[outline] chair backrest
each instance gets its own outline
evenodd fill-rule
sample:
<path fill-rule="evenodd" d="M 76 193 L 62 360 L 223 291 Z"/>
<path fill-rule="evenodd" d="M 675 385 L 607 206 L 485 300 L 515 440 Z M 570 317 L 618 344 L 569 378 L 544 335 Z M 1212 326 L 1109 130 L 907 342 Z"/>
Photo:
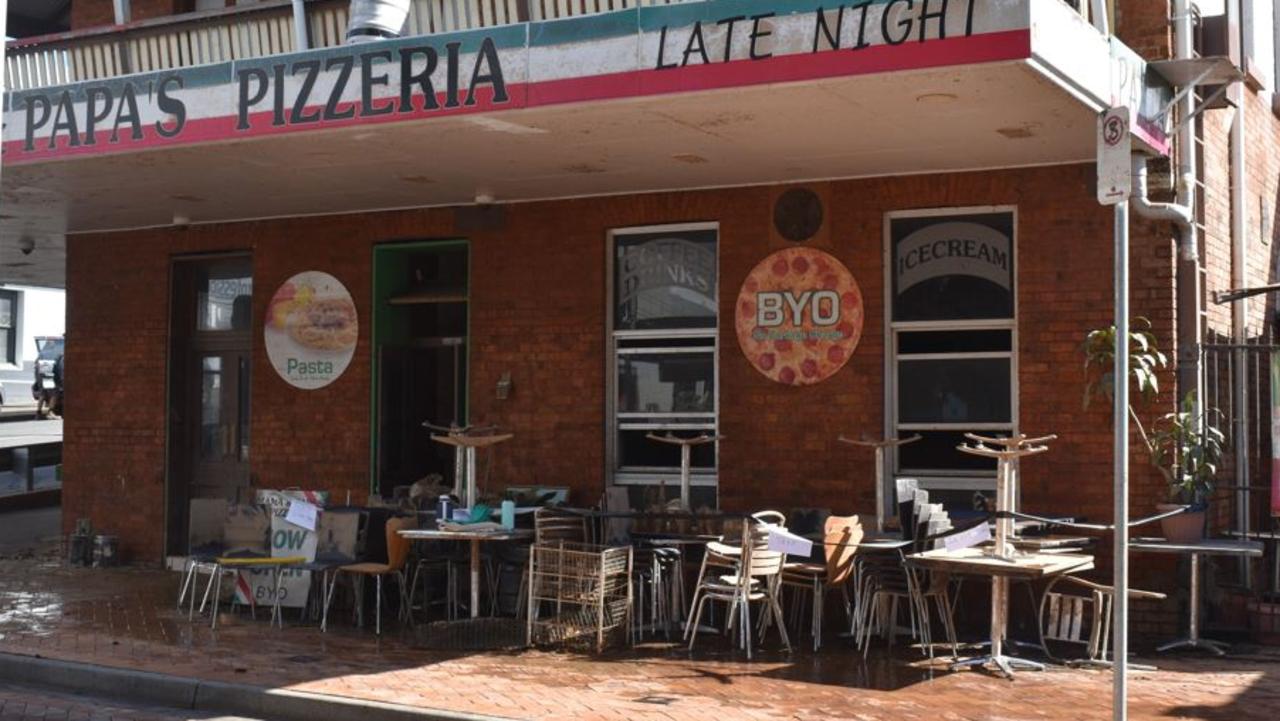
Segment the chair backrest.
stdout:
<path fill-rule="evenodd" d="M 394 571 L 399 571 L 405 566 L 411 545 L 409 539 L 400 535 L 398 531 L 414 528 L 416 524 L 416 519 L 409 517 L 394 517 L 387 520 L 385 525 L 386 537 L 386 543 L 388 554 L 388 566 Z"/>
<path fill-rule="evenodd" d="M 773 510 L 765 510 L 752 514 L 752 518 L 763 523 L 771 524 L 786 527 L 786 515 L 780 512 Z"/>
<path fill-rule="evenodd" d="M 579 514 L 565 512 L 550 508 L 540 508 L 535 511 L 535 542 L 539 544 L 551 543 L 559 541 L 578 543 L 587 543 L 587 526 L 585 517 Z"/>
<path fill-rule="evenodd" d="M 780 574 L 784 565 L 786 557 L 784 553 L 753 548 L 748 551 L 747 567 L 745 577 L 752 578 L 771 577 Z"/>
<path fill-rule="evenodd" d="M 844 582 L 852 572 L 854 565 L 854 557 L 864 534 L 864 531 L 857 516 L 842 517 L 832 516 L 827 519 L 824 525 L 824 551 L 826 563 L 828 583 L 834 585 Z"/>

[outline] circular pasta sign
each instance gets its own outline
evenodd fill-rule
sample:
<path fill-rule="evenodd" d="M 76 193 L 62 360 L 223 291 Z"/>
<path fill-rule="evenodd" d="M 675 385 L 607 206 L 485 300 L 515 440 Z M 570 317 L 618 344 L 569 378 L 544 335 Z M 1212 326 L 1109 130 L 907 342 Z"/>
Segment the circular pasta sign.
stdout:
<path fill-rule="evenodd" d="M 743 284 L 736 306 L 736 328 L 740 346 L 751 364 L 769 379 L 788 385 L 812 385 L 827 379 L 843 367 L 855 350 L 863 328 L 864 312 L 862 295 L 854 277 L 842 263 L 830 254 L 810 248 L 790 248 L 772 254 L 754 268 Z"/>
<path fill-rule="evenodd" d="M 355 305 L 347 289 L 334 276 L 318 271 L 308 271 L 297 274 L 281 285 L 272 298 L 268 307 L 264 332 L 267 354 L 277 373 L 290 385 L 303 389 L 316 389 L 326 386 L 335 380 L 345 371 L 353 355 L 358 336 L 358 320 Z"/>

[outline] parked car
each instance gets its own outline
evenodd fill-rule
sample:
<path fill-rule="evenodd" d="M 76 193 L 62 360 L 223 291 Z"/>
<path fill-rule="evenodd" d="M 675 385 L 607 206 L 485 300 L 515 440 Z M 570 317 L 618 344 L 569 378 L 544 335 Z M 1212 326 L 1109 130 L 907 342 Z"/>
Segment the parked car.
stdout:
<path fill-rule="evenodd" d="M 63 408 L 62 375 L 62 367 L 65 341 L 64 337 L 37 337 L 35 340 L 38 352 L 34 367 L 34 382 L 32 388 L 33 397 L 37 403 L 36 418 L 43 419 L 52 414 L 61 416 Z"/>

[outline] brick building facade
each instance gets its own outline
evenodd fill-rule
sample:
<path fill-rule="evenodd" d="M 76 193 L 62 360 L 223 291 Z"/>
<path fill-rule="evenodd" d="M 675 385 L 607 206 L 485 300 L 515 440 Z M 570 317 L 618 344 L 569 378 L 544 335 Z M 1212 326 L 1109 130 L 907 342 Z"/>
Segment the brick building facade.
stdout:
<path fill-rule="evenodd" d="M 1022 465 L 1023 507 L 1103 521 L 1112 511 L 1111 409 L 1102 403 L 1081 407 L 1086 384 L 1081 345 L 1086 332 L 1113 322 L 1112 214 L 1097 203 L 1091 139 L 1085 137 L 1083 156 L 1046 161 L 1030 140 L 1009 155 L 947 170 L 809 175 L 788 167 L 791 179 L 749 173 L 712 182 L 594 192 L 533 193 L 478 224 L 472 204 L 431 200 L 419 209 L 332 213 L 321 194 L 311 205 L 291 212 L 176 223 L 139 222 L 124 229 L 94 228 L 67 237 L 69 413 L 65 431 L 63 515 L 68 531 L 80 517 L 119 537 L 126 556 L 156 562 L 174 549 L 165 499 L 172 475 L 172 315 L 174 261 L 209 254 L 248 253 L 252 264 L 248 485 L 326 490 L 359 504 L 375 487 L 378 350 L 375 346 L 375 250 L 399 243 L 465 239 L 468 245 L 467 416 L 516 434 L 492 454 L 491 484 L 569 486 L 578 504 L 596 503 L 614 476 L 610 448 L 614 339 L 610 333 L 610 233 L 622 229 L 709 222 L 717 225 L 716 431 L 721 434 L 715 471 L 719 505 L 728 511 L 821 506 L 837 513 L 868 512 L 875 500 L 872 454 L 838 442 L 839 435 L 886 433 L 892 333 L 887 330 L 887 214 L 909 211 L 1009 207 L 1015 211 L 1014 425 L 1021 433 L 1059 435 L 1050 452 Z M 774 231 L 775 200 L 790 187 L 813 190 L 824 211 L 821 229 L 803 245 L 827 252 L 848 266 L 860 287 L 865 309 L 861 339 L 849 363 L 823 383 L 794 387 L 763 376 L 739 349 L 734 323 L 740 289 L 752 269 L 772 252 L 792 246 Z M 332 384 L 302 392 L 276 374 L 262 339 L 274 290 L 299 271 L 327 272 L 345 284 L 361 325 L 351 364 Z M 1280 129 L 1268 87 L 1243 90 L 1247 137 L 1247 286 L 1275 281 L 1274 216 L 1280 208 Z M 1216 108 L 1203 115 L 1201 241 L 1206 293 L 1231 288 L 1232 242 L 1228 136 L 1233 110 Z M 1133 315 L 1145 317 L 1170 358 L 1177 357 L 1178 318 L 1175 228 L 1134 215 L 1131 245 Z M 1169 1 L 1116 0 L 1115 36 L 1150 61 L 1172 55 Z M 1132 513 L 1144 516 L 1166 493 L 1135 438 L 1132 462 Z M 697 131 L 711 137 L 758 114 L 744 101 L 722 105 Z M 1135 568 L 1135 584 L 1170 591 L 1173 561 L 1160 558 Z M 75 2 L 74 28 L 110 23 L 111 2 Z M 1166 629 L 1176 621 L 1176 599 L 1160 608 L 1145 607 L 1137 631 Z M 1232 309 L 1207 303 L 1206 337 L 1230 337 Z M 1176 407 L 1173 369 L 1161 376 L 1162 395 L 1141 410 L 1148 418 Z M 1244 306 L 1251 334 L 1263 335 L 1275 308 L 1257 298 Z M 224 156 L 193 154 L 173 160 L 191 173 L 222 172 Z M 998 128 L 1016 140 L 1066 120 L 1052 113 L 1018 128 Z M 431 191 L 437 171 L 399 168 L 399 178 Z M 134 2 L 134 19 L 170 12 L 179 4 Z M 176 189 L 167 199 L 199 213 L 204 199 Z M 694 165 L 707 159 L 675 143 L 661 150 Z M 304 143 L 284 139 L 279 147 L 314 164 Z M 623 134 L 635 130 L 616 118 L 605 118 L 599 128 Z M 604 170 L 579 162 L 563 170 L 586 175 Z M 710 56 L 690 39 L 682 58 Z M 505 167 L 517 171 L 535 160 L 514 156 Z M 314 142 L 355 131 L 339 126 Z M 1058 10 L 1059 4 L 1036 0 L 1035 10 Z M 602 85 L 587 100 L 612 97 Z M 1093 132 L 1076 126 L 1072 143 Z M 494 392 L 509 379 L 510 394 Z M 934 112 L 913 104 L 911 114 Z"/>

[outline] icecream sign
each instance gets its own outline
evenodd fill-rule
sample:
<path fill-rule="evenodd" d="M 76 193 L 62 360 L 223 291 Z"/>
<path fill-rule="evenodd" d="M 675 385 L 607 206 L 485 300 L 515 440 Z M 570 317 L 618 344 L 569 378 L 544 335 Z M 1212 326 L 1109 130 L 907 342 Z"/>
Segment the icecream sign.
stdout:
<path fill-rule="evenodd" d="M 308 271 L 293 276 L 276 291 L 268 307 L 264 333 L 266 349 L 272 366 L 285 381 L 296 388 L 315 389 L 326 386 L 335 380 L 345 371 L 353 355 L 358 335 L 358 321 L 354 302 L 342 283 L 326 272 Z"/>
<path fill-rule="evenodd" d="M 736 327 L 739 343 L 746 357 L 756 369 L 770 379 L 788 385 L 812 385 L 830 378 L 845 365 L 858 344 L 864 324 L 863 301 L 859 286 L 849 270 L 831 254 L 809 248 L 791 248 L 773 253 L 754 268 L 743 283 L 736 306 Z"/>

